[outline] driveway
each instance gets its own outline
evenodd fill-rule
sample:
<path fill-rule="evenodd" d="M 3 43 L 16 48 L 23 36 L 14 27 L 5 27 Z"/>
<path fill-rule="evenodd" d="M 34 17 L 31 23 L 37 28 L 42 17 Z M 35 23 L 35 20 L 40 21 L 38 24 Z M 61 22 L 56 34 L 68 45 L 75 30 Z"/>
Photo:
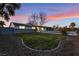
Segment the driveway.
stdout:
<path fill-rule="evenodd" d="M 79 56 L 79 37 L 77 36 L 67 36 L 67 39 L 63 42 L 64 44 L 63 43 L 64 48 L 62 50 L 63 54 L 62 52 L 62 55 L 71 56 Z"/>

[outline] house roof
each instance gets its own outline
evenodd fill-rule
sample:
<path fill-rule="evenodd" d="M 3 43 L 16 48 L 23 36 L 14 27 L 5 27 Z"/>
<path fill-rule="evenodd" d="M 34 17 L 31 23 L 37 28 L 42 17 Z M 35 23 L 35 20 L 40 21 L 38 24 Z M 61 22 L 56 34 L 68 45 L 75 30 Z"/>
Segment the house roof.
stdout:
<path fill-rule="evenodd" d="M 20 26 L 18 25 L 23 26 L 29 26 L 40 27 L 46 27 L 51 28 L 53 27 L 43 26 L 38 26 L 32 25 L 28 23 L 27 24 L 19 23 L 11 22 L 10 25 L 10 27 L 12 23 L 13 24 L 16 26 Z"/>
<path fill-rule="evenodd" d="M 37 27 L 46 27 L 51 28 L 53 27 L 45 26 L 34 26 Z"/>
<path fill-rule="evenodd" d="M 15 23 L 13 22 L 14 25 L 19 25 L 26 26 L 26 24 L 19 23 Z"/>
<path fill-rule="evenodd" d="M 19 23 L 11 22 L 10 25 L 10 27 L 12 23 L 13 24 L 16 26 L 32 26 L 28 24 Z"/>

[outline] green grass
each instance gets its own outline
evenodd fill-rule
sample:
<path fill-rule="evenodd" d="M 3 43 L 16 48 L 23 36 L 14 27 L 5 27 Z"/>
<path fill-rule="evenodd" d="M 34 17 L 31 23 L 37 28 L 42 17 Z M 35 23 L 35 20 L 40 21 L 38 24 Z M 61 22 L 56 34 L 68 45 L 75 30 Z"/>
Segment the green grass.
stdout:
<path fill-rule="evenodd" d="M 28 34 L 22 34 L 18 36 L 22 38 L 23 38 L 24 43 L 28 46 L 34 49 L 38 49 L 39 50 L 40 49 L 45 50 L 52 49 L 58 46 L 58 42 L 63 39 L 63 36 L 61 35 L 54 34 L 50 34 L 36 33 L 30 33 Z"/>

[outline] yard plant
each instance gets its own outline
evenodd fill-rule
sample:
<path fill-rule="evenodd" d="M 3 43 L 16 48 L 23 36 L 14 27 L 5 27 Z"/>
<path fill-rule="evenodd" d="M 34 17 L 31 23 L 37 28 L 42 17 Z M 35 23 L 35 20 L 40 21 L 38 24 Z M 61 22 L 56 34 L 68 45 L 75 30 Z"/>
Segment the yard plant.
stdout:
<path fill-rule="evenodd" d="M 17 35 L 22 38 L 25 44 L 31 48 L 41 50 L 47 50 L 52 49 L 57 47 L 60 40 L 61 41 L 64 37 L 64 36 L 56 34 L 52 34 L 40 33 L 26 33 L 28 34 L 23 34 Z"/>

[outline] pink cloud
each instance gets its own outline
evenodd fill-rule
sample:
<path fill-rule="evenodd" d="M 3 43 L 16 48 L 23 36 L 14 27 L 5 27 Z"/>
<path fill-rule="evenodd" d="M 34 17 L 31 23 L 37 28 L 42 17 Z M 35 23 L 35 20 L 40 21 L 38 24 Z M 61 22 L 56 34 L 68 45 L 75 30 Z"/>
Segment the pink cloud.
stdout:
<path fill-rule="evenodd" d="M 17 20 L 15 21 L 20 20 L 28 19 L 28 16 L 26 15 L 14 15 L 16 16 L 12 16 L 11 15 L 10 20 Z M 3 19 L 1 16 L 0 19 Z"/>
<path fill-rule="evenodd" d="M 26 23 L 28 20 L 28 16 L 26 15 L 14 15 L 16 16 L 13 16 L 12 15 L 11 20 L 15 22 Z"/>
<path fill-rule="evenodd" d="M 12 16 L 11 19 L 21 20 L 26 19 L 29 17 L 26 15 L 14 15 L 16 16 Z"/>
<path fill-rule="evenodd" d="M 46 17 L 50 20 L 59 20 L 67 18 L 79 17 L 79 10 L 73 10 L 71 11 L 65 12 L 54 15 L 50 15 Z"/>

